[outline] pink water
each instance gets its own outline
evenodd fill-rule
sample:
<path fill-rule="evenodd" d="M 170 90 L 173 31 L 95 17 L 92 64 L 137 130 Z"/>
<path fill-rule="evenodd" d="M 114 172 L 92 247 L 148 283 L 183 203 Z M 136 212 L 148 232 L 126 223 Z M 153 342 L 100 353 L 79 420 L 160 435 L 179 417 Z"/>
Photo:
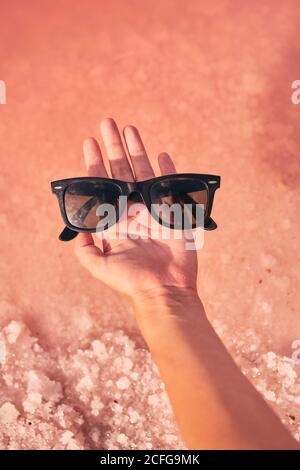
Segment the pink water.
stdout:
<path fill-rule="evenodd" d="M 204 248 L 199 255 L 199 292 L 212 322 L 239 364 L 297 438 L 300 439 L 300 367 L 291 358 L 293 341 L 300 338 L 299 293 L 299 193 L 300 107 L 291 103 L 291 83 L 299 77 L 300 50 L 298 32 L 300 13 L 297 2 L 224 1 L 220 2 L 174 1 L 154 2 L 133 0 L 108 2 L 91 0 L 85 4 L 62 0 L 57 7 L 50 0 L 19 2 L 1 3 L 0 30 L 0 78 L 7 84 L 7 105 L 0 105 L 1 203 L 0 224 L 1 228 L 0 355 L 0 448 L 180 448 L 184 445 L 178 433 L 161 381 L 135 325 L 130 307 L 124 300 L 83 271 L 73 255 L 72 244 L 59 243 L 57 236 L 62 226 L 56 201 L 50 192 L 49 182 L 54 179 L 83 175 L 84 169 L 81 159 L 81 142 L 87 135 L 98 135 L 98 122 L 105 116 L 114 116 L 119 125 L 134 124 L 139 128 L 156 170 L 156 155 L 164 149 L 173 156 L 179 171 L 211 172 L 222 176 L 222 187 L 216 195 L 214 217 L 220 226 L 217 231 L 206 234 Z"/>

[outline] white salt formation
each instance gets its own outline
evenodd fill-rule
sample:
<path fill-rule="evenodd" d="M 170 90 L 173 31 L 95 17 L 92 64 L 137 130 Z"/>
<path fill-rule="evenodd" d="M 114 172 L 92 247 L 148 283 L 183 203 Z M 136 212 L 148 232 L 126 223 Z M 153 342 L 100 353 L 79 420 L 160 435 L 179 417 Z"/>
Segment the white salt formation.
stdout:
<path fill-rule="evenodd" d="M 182 449 L 184 445 L 178 433 L 164 388 L 148 351 L 134 342 L 121 330 L 111 331 L 103 330 L 94 338 L 87 338 L 85 347 L 45 350 L 23 322 L 12 321 L 0 332 L 0 378 L 1 382 L 0 401 L 0 449 Z M 297 367 L 291 359 L 277 355 L 264 349 L 254 330 L 240 331 L 238 337 L 233 337 L 220 322 L 216 322 L 215 327 L 244 372 L 265 397 L 297 439 L 300 440 L 300 384 Z"/>
<path fill-rule="evenodd" d="M 1 331 L 0 339 L 0 449 L 123 449 L 182 448 L 183 446 L 177 431 L 167 397 L 162 383 L 148 351 L 139 347 L 120 330 L 102 332 L 97 339 L 89 340 L 84 348 L 62 350 L 58 348 L 49 352 L 44 350 L 23 322 L 12 321 Z M 149 405 L 148 399 L 152 395 L 158 400 Z"/>

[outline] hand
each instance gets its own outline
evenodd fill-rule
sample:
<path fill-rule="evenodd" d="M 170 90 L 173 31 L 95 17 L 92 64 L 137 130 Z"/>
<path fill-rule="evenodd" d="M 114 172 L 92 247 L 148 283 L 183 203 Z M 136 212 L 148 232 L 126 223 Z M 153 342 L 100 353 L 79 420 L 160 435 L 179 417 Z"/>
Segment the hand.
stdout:
<path fill-rule="evenodd" d="M 156 296 L 175 291 L 186 292 L 196 292 L 197 262 L 196 252 L 192 250 L 185 250 L 185 239 L 176 240 L 172 238 L 167 240 L 152 239 L 150 234 L 147 239 L 143 238 L 133 239 L 129 237 L 123 240 L 117 240 L 109 239 L 109 232 L 103 232 L 102 244 L 101 248 L 94 243 L 98 240 L 89 233 L 80 233 L 76 240 L 76 253 L 82 265 L 92 273 L 92 275 L 114 289 L 129 296 L 134 299 L 145 296 Z M 112 177 L 127 181 L 151 179 L 155 175 L 138 131 L 134 126 L 126 126 L 123 132 L 128 154 L 127 156 L 115 120 L 106 117 L 100 124 L 101 133 L 109 163 Z M 89 176 L 109 177 L 105 168 L 101 151 L 98 142 L 93 138 L 89 138 L 84 141 L 84 157 L 87 170 Z M 176 173 L 175 167 L 168 153 L 161 153 L 157 158 L 162 175 Z M 134 174 L 129 163 L 130 158 Z M 119 226 L 123 223 L 118 221 Z"/>

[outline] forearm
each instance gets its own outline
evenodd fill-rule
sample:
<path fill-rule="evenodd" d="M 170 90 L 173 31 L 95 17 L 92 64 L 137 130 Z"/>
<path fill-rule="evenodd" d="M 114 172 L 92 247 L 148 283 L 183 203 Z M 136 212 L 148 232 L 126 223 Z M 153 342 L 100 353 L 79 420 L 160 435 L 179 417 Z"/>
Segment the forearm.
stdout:
<path fill-rule="evenodd" d="M 137 322 L 153 356 L 165 385 L 180 429 L 188 447 L 196 449 L 243 449 L 298 448 L 296 443 L 277 417 L 250 383 L 243 375 L 236 365 L 207 319 L 199 297 L 192 291 L 179 291 L 173 288 L 170 292 L 144 294 L 134 301 Z"/>

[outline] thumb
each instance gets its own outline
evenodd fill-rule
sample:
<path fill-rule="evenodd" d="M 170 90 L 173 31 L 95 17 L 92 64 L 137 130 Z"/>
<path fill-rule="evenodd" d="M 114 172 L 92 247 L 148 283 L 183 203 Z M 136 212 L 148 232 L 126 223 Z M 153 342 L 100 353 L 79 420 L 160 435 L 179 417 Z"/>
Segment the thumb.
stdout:
<path fill-rule="evenodd" d="M 94 277 L 101 278 L 101 273 L 102 269 L 106 263 L 106 257 L 99 247 L 95 245 L 93 237 L 90 233 L 78 233 L 75 242 L 75 253 L 80 262 Z"/>

